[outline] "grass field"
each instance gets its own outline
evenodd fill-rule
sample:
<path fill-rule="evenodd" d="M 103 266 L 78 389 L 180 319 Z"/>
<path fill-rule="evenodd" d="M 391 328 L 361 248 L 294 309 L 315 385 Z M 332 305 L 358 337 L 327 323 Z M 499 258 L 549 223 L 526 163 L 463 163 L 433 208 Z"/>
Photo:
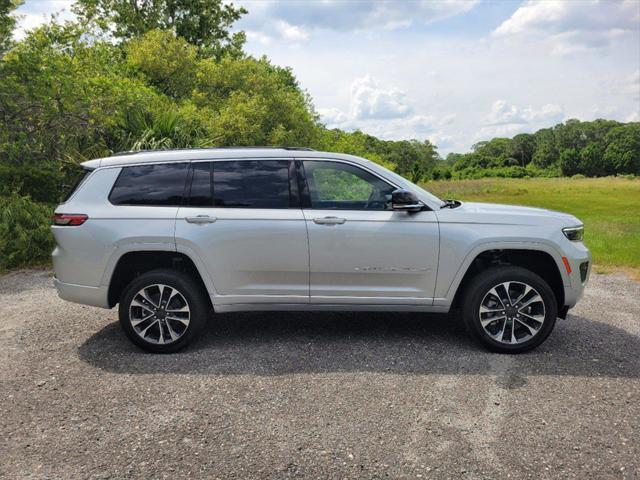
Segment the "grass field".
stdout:
<path fill-rule="evenodd" d="M 592 252 L 596 271 L 603 272 L 618 270 L 626 271 L 636 278 L 640 280 L 640 179 L 610 178 L 581 179 L 559 178 L 504 179 L 491 178 L 475 180 L 426 182 L 423 187 L 442 198 L 452 198 L 460 200 L 488 202 L 533 206 L 568 212 L 578 217 L 585 225 L 585 242 Z"/>

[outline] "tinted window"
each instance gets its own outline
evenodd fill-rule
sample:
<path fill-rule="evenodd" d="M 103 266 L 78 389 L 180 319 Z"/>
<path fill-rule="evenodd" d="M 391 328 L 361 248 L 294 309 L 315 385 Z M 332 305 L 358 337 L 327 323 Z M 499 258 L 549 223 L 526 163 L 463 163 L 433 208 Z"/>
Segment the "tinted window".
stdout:
<path fill-rule="evenodd" d="M 214 162 L 213 167 L 214 191 L 214 206 L 221 207 L 268 208 L 289 208 L 290 204 L 289 183 L 289 161 L 284 160 L 268 161 L 234 161 Z"/>
<path fill-rule="evenodd" d="M 344 163 L 324 161 L 304 161 L 305 176 L 308 184 L 312 208 L 325 209 L 360 210 L 384 210 L 391 209 L 391 194 L 396 188 L 374 175 L 360 168 Z"/>
<path fill-rule="evenodd" d="M 143 205 L 166 206 L 176 206 L 181 204 L 184 189 L 187 163 L 144 165 L 123 168 L 108 199 L 115 205 Z"/>
<path fill-rule="evenodd" d="M 61 199 L 62 203 L 66 202 L 80 186 L 84 182 L 91 172 L 91 170 L 85 169 L 79 166 L 77 168 L 73 168 L 72 171 L 68 172 L 65 179 L 65 183 L 63 186 L 62 197 Z"/>
<path fill-rule="evenodd" d="M 213 206 L 212 194 L 211 173 L 211 162 L 199 163 L 192 164 L 192 176 L 189 200 L 188 205 L 195 206 Z"/>

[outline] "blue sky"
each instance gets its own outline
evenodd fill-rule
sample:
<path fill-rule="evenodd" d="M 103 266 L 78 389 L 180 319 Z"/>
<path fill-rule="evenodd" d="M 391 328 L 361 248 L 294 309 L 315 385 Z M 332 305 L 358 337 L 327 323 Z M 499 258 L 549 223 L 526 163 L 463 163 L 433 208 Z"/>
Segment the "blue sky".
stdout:
<path fill-rule="evenodd" d="M 547 127 L 572 117 L 587 120 L 609 118 L 624 121 L 640 121 L 640 0 L 609 1 L 577 0 L 532 2 L 471 0 L 428 1 L 288 0 L 236 0 L 250 12 L 236 26 L 248 33 L 247 51 L 255 56 L 266 55 L 276 64 L 291 67 L 303 87 L 308 91 L 326 126 L 351 130 L 357 128 L 385 139 L 430 139 L 444 153 L 469 150 L 475 142 L 497 136 L 510 136 Z M 71 0 L 27 0 L 20 9 L 22 29 L 31 28 L 55 11 L 62 11 L 61 18 L 68 18 Z"/>

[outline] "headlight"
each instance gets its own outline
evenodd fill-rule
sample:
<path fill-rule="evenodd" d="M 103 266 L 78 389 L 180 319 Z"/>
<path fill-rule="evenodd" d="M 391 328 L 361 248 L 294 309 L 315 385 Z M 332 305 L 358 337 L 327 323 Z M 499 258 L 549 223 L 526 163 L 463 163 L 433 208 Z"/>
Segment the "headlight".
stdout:
<path fill-rule="evenodd" d="M 582 241 L 584 234 L 584 229 L 583 225 L 578 227 L 571 227 L 563 228 L 562 230 L 565 236 L 571 241 Z"/>

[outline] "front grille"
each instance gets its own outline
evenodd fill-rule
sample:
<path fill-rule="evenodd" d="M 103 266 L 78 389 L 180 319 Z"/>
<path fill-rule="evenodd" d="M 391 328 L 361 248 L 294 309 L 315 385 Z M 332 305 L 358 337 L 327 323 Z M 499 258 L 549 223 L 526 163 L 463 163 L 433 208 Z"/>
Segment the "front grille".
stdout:
<path fill-rule="evenodd" d="M 580 264 L 580 273 L 581 281 L 584 282 L 585 282 L 587 275 L 589 266 L 589 262 L 584 262 Z"/>

